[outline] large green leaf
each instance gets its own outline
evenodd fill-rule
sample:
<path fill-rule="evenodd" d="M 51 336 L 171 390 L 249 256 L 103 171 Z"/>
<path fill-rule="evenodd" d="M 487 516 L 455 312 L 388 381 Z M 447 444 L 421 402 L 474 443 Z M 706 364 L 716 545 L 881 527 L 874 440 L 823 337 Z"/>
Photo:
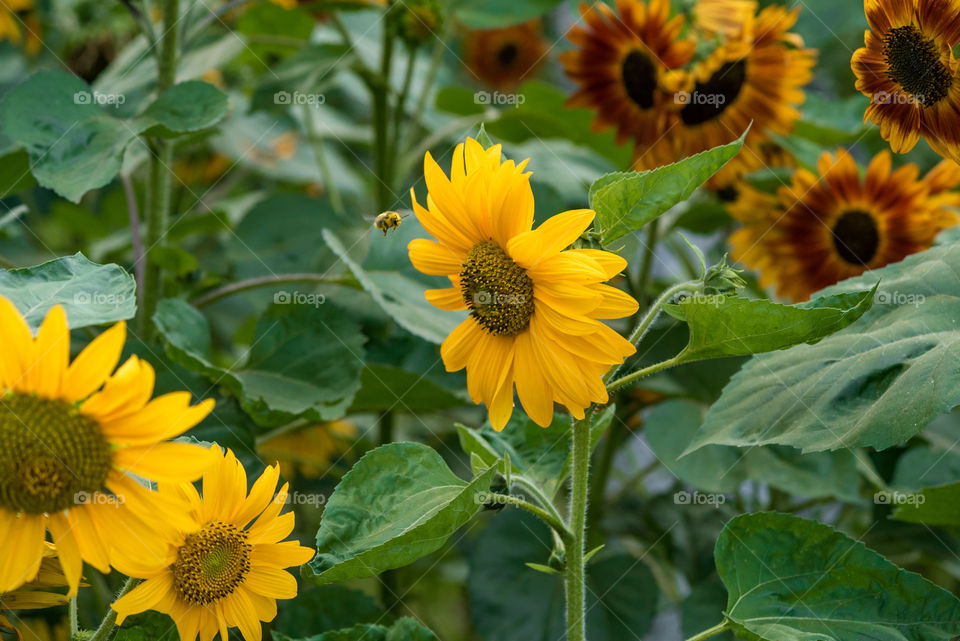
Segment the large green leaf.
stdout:
<path fill-rule="evenodd" d="M 326 243 L 339 257 L 374 300 L 402 327 L 413 334 L 433 343 L 442 343 L 447 337 L 465 317 L 462 313 L 442 310 L 434 307 L 426 301 L 424 292 L 427 288 L 418 282 L 400 274 L 387 272 L 367 272 L 351 257 L 341 241 L 331 230 L 323 229 L 323 237 Z"/>
<path fill-rule="evenodd" d="M 754 447 L 745 451 L 734 447 L 715 445 L 705 446 L 685 456 L 681 456 L 702 423 L 705 408 L 699 404 L 683 400 L 673 400 L 659 404 L 652 409 L 644 422 L 644 436 L 657 457 L 675 477 L 701 491 L 726 493 L 735 491 L 744 480 L 761 480 L 780 490 L 804 497 L 836 497 L 858 502 L 858 478 L 855 454 L 848 450 L 803 454 L 795 448 L 779 446 Z"/>
<path fill-rule="evenodd" d="M 590 189 L 590 204 L 597 214 L 595 224 L 601 234 L 601 242 L 606 245 L 623 236 L 642 227 L 687 198 L 740 151 L 747 132 L 745 132 L 738 140 L 700 153 L 669 165 L 643 172 L 619 172 L 606 175 L 594 182 Z"/>
<path fill-rule="evenodd" d="M 302 570 L 307 578 L 319 584 L 337 583 L 353 578 L 374 576 L 384 571 L 404 566 L 439 549 L 452 534 L 480 510 L 496 470 L 492 466 L 469 482 L 462 480 L 451 471 L 437 452 L 425 445 L 414 443 L 392 443 L 370 451 L 354 465 L 337 486 L 326 507 L 317 536 L 317 557 Z"/>
<path fill-rule="evenodd" d="M 76 76 L 61 71 L 48 71 L 35 74 L 8 93 L 4 101 L 2 124 L 4 134 L 24 147 L 30 156 L 31 169 L 39 184 L 52 189 L 75 203 L 89 190 L 108 184 L 120 170 L 124 153 L 129 143 L 141 133 L 153 127 L 162 126 L 167 130 L 183 132 L 210 126 L 222 117 L 226 109 L 226 96 L 207 83 L 192 82 L 170 88 L 140 117 L 127 121 L 107 112 L 111 105 L 123 104 L 124 94 L 106 95 L 94 92 Z"/>
<path fill-rule="evenodd" d="M 918 575 L 901 569 L 861 543 L 823 524 L 793 516 L 774 513 L 740 515 L 729 522 L 717 540 L 715 554 L 718 572 L 728 591 L 727 617 L 741 636 L 772 641 L 860 641 L 867 639 L 890 641 L 947 641 L 960 633 L 960 599 Z"/>
<path fill-rule="evenodd" d="M 814 343 L 859 319 L 873 304 L 873 290 L 851 294 L 839 294 L 818 298 L 808 303 L 792 306 L 779 304 L 765 299 L 756 300 L 721 295 L 709 296 L 692 296 L 677 304 L 664 305 L 664 309 L 671 315 L 687 323 L 690 334 L 688 344 L 678 356 L 680 363 L 707 359 L 749 355 L 783 349 L 802 343 Z"/>
<path fill-rule="evenodd" d="M 470 573 L 468 581 L 472 614 L 481 638 L 485 641 L 523 640 L 528 641 L 555 641 L 566 638 L 563 599 L 563 576 L 532 570 L 526 563 L 547 564 L 552 551 L 552 539 L 546 526 L 530 515 L 508 507 L 497 516 L 481 534 L 470 555 Z M 602 553 L 587 566 L 587 633 L 591 641 L 623 641 L 642 638 L 651 625 L 657 602 L 657 585 L 650 570 L 643 561 L 625 554 L 606 555 Z"/>
<path fill-rule="evenodd" d="M 30 328 L 38 328 L 49 309 L 55 305 L 63 306 L 71 329 L 131 319 L 136 313 L 136 287 L 133 276 L 115 264 L 101 265 L 92 262 L 79 253 L 72 256 L 60 258 L 32 267 L 0 271 L 0 294 L 10 300 L 24 316 Z"/>
<path fill-rule="evenodd" d="M 360 386 L 360 376 L 363 366 L 365 339 L 357 327 L 346 319 L 331 305 L 274 305 L 259 319 L 251 348 L 243 366 L 226 369 L 213 364 L 210 353 L 209 324 L 200 312 L 182 300 L 165 300 L 159 304 L 154 321 L 165 342 L 168 355 L 179 364 L 207 376 L 215 383 L 225 385 L 240 401 L 243 408 L 259 425 L 270 426 L 283 424 L 297 418 L 316 420 L 332 420 L 343 416 Z"/>
<path fill-rule="evenodd" d="M 303 638 L 297 641 L 438 641 L 437 636 L 430 630 L 415 619 L 409 617 L 405 617 L 398 620 L 388 627 L 383 625 L 373 624 L 360 624 L 347 628 L 325 632 L 321 634 Z M 274 641 L 286 641 L 291 638 L 280 633 L 274 632 Z M 323 607 L 329 607 L 328 603 Z"/>
<path fill-rule="evenodd" d="M 806 451 L 858 447 L 883 449 L 903 442 L 922 430 L 936 416 L 960 404 L 960 264 L 960 246 L 953 244 L 935 247 L 897 263 L 841 283 L 822 292 L 824 298 L 841 291 L 869 292 L 881 281 L 873 307 L 856 324 L 813 345 L 797 346 L 787 351 L 754 357 L 730 382 L 709 413 L 694 444 L 754 445 L 772 443 L 796 446 Z"/>

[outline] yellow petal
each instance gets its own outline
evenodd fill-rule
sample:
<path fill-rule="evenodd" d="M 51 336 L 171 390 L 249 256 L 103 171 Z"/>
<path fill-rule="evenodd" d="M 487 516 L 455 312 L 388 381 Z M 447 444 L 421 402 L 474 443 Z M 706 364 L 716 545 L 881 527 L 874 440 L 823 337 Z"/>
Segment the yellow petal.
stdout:
<path fill-rule="evenodd" d="M 69 367 L 64 378 L 61 396 L 64 400 L 75 402 L 85 398 L 98 389 L 116 368 L 123 348 L 126 336 L 126 327 L 124 322 L 120 322 L 102 333 L 83 350 Z"/>
<path fill-rule="evenodd" d="M 159 442 L 147 446 L 131 447 L 123 447 L 116 450 L 113 458 L 115 467 L 152 481 L 188 482 L 200 478 L 203 472 L 216 461 L 210 449 L 196 444 L 177 442 Z"/>
<path fill-rule="evenodd" d="M 41 398 L 58 399 L 69 360 L 70 337 L 65 313 L 61 305 L 55 305 L 48 313 L 40 327 L 34 346 L 34 363 L 27 373 L 30 389 Z"/>
<path fill-rule="evenodd" d="M 17 309 L 8 299 L 0 296 L 0 342 L 3 346 L 3 354 L 0 360 L 0 389 L 22 389 L 25 383 L 23 376 L 32 359 L 33 340 L 29 328 Z"/>
<path fill-rule="evenodd" d="M 117 620 L 119 626 L 127 616 L 140 613 L 152 609 L 174 589 L 172 572 L 166 571 L 141 583 L 128 593 L 121 597 L 110 606 L 118 613 Z"/>
<path fill-rule="evenodd" d="M 434 241 L 425 239 L 414 239 L 408 245 L 408 253 L 413 266 L 420 272 L 431 275 L 447 275 L 456 274 L 460 272 L 465 255 L 459 253 L 450 247 Z"/>

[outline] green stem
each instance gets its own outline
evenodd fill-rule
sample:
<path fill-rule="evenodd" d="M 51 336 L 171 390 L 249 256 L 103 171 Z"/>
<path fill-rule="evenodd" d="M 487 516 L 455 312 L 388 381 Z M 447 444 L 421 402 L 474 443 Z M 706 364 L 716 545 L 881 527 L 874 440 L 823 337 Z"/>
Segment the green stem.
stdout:
<path fill-rule="evenodd" d="M 613 462 L 616 452 L 624 441 L 628 433 L 622 422 L 621 417 L 617 416 L 607 432 L 603 447 L 600 453 L 590 490 L 589 503 L 591 510 L 588 529 L 592 533 L 592 538 L 596 538 L 604 507 L 604 496 L 608 479 L 613 466 Z"/>
<path fill-rule="evenodd" d="M 514 506 L 527 511 L 541 519 L 553 528 L 561 537 L 566 542 L 570 541 L 572 536 L 571 532 L 562 521 L 546 510 L 538 506 L 517 497 L 509 495 L 496 493 L 492 493 L 490 496 L 491 501 Z"/>
<path fill-rule="evenodd" d="M 513 476 L 512 479 L 513 484 L 526 489 L 537 501 L 542 507 L 546 510 L 557 520 L 562 522 L 563 520 L 559 512 L 551 499 L 545 495 L 541 489 L 532 481 L 522 476 Z"/>
<path fill-rule="evenodd" d="M 569 527 L 572 538 L 565 550 L 565 586 L 566 608 L 567 641 L 586 641 L 585 576 L 584 551 L 588 495 L 591 423 L 592 416 L 588 407 L 586 418 L 574 422 L 572 432 L 572 481 L 570 501 Z"/>
<path fill-rule="evenodd" d="M 317 130 L 313 118 L 313 106 L 305 104 L 303 108 L 303 112 L 305 127 L 315 158 L 320 173 L 324 188 L 329 195 L 331 204 L 337 214 L 343 214 L 345 210 L 339 190 L 332 176 L 324 149 L 322 137 Z"/>
<path fill-rule="evenodd" d="M 392 179 L 389 173 L 389 97 L 390 75 L 393 47 L 391 22 L 388 15 L 383 22 L 383 32 L 381 48 L 381 61 L 380 76 L 377 82 L 373 83 L 373 103 L 375 166 L 375 172 L 377 180 L 377 201 L 380 212 L 388 209 L 392 200 L 391 187 Z"/>
<path fill-rule="evenodd" d="M 112 608 L 109 608 L 100 625 L 94 633 L 89 639 L 89 641 L 106 641 L 112 633 L 115 626 L 117 615 L 117 611 Z M 126 580 L 116 598 L 118 599 L 133 590 L 139 583 L 138 579 L 131 577 Z"/>
<path fill-rule="evenodd" d="M 704 640 L 717 635 L 729 629 L 729 622 L 726 620 L 693 636 L 685 641 L 704 641 Z"/>
<path fill-rule="evenodd" d="M 150 156 L 147 212 L 147 226 L 145 259 L 143 303 L 138 320 L 138 329 L 142 338 L 147 339 L 152 331 L 150 323 L 158 301 L 162 293 L 163 279 L 162 271 L 157 262 L 151 259 L 151 254 L 163 247 L 167 230 L 171 197 L 171 176 L 173 157 L 173 141 L 160 139 L 152 142 Z M 179 17 L 179 0 L 163 0 L 162 17 L 162 31 L 157 73 L 157 95 L 159 95 L 174 85 L 176 74 L 179 30 L 176 25 Z"/>
<path fill-rule="evenodd" d="M 652 275 L 652 267 L 659 228 L 659 219 L 655 219 L 647 225 L 647 232 L 645 244 L 645 250 L 640 269 L 637 287 L 637 297 L 641 309 L 646 306 L 647 296 Z"/>
<path fill-rule="evenodd" d="M 79 629 L 78 608 L 77 603 L 77 597 L 75 596 L 69 600 L 68 612 L 69 622 L 69 631 L 70 639 L 75 641 L 78 637 Z"/>
<path fill-rule="evenodd" d="M 404 149 L 409 149 L 420 136 L 422 131 L 421 119 L 426 109 L 428 99 L 447 47 L 446 43 L 450 34 L 450 24 L 454 21 L 447 21 L 442 33 L 437 37 L 431 57 L 428 69 L 421 87 L 420 93 L 415 103 L 413 114 L 416 124 L 410 128 Z"/>
<path fill-rule="evenodd" d="M 680 360 L 678 356 L 677 356 L 641 369 L 619 378 L 607 384 L 608 392 L 612 392 L 658 372 L 680 364 Z"/>

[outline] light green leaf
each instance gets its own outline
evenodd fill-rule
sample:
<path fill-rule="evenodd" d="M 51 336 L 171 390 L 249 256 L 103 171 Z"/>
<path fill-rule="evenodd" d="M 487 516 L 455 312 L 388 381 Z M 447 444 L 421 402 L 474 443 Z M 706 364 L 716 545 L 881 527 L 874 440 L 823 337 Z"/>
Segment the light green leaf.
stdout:
<path fill-rule="evenodd" d="M 892 265 L 843 282 L 820 293 L 825 298 L 843 290 L 868 294 L 880 280 L 873 307 L 855 325 L 836 333 L 811 346 L 799 346 L 783 352 L 754 357 L 731 380 L 707 416 L 696 442 L 697 447 L 710 443 L 742 446 L 780 443 L 808 451 L 860 447 L 886 448 L 904 442 L 919 432 L 938 415 L 960 404 L 960 326 L 960 247 L 954 244 L 935 247 Z"/>
<path fill-rule="evenodd" d="M 413 334 L 433 343 L 442 343 L 458 324 L 464 320 L 464 314 L 437 309 L 427 302 L 424 293 L 426 288 L 418 282 L 400 274 L 387 272 L 367 272 L 352 259 L 340 240 L 331 230 L 323 229 L 323 238 L 327 244 L 343 262 L 374 300 L 402 327 Z"/>
<path fill-rule="evenodd" d="M 808 303 L 792 306 L 779 304 L 768 300 L 753 300 L 722 295 L 692 296 L 677 304 L 664 305 L 665 311 L 688 324 L 690 333 L 688 345 L 677 357 L 681 363 L 714 358 L 749 355 L 782 349 L 802 343 L 813 343 L 851 324 L 863 315 L 873 304 L 873 291 L 851 294 L 839 294 L 815 299 Z"/>
<path fill-rule="evenodd" d="M 915 523 L 923 523 L 929 525 L 952 526 L 960 525 L 960 481 L 943 485 L 926 488 L 919 492 L 909 493 L 894 491 L 879 493 L 875 496 L 875 501 L 896 506 L 894 512 L 894 519 Z"/>
<path fill-rule="evenodd" d="M 688 197 L 740 151 L 747 131 L 737 140 L 653 170 L 638 172 L 619 172 L 606 175 L 594 182 L 590 189 L 590 204 L 597 214 L 595 225 L 601 234 L 601 242 L 606 245 L 619 238 L 642 227 Z"/>
<path fill-rule="evenodd" d="M 319 584 L 337 583 L 353 578 L 374 576 L 384 571 L 404 566 L 439 549 L 451 535 L 479 511 L 496 470 L 490 467 L 469 483 L 453 474 L 438 453 L 425 445 L 414 443 L 392 443 L 370 451 L 354 465 L 337 486 L 326 507 L 317 536 L 317 557 L 303 570 L 306 578 Z"/>
<path fill-rule="evenodd" d="M 960 633 L 960 599 L 918 575 L 901 569 L 861 543 L 823 524 L 793 516 L 774 513 L 740 515 L 729 522 L 719 536 L 715 550 L 717 569 L 728 591 L 727 616 L 739 636 L 775 641 L 860 641 L 867 639 L 890 641 L 947 641 Z"/>
<path fill-rule="evenodd" d="M 218 123 L 227 113 L 228 103 L 227 96 L 213 85 L 203 81 L 191 80 L 176 85 L 164 92 L 146 109 L 142 115 L 132 121 L 141 131 L 148 131 L 148 135 L 163 135 L 167 136 L 190 132 L 211 127 Z"/>
<path fill-rule="evenodd" d="M 0 271 L 0 294 L 10 300 L 18 309 L 32 329 L 37 329 L 52 306 L 63 305 L 71 329 L 111 323 L 132 318 L 136 312 L 136 286 L 133 277 L 125 270 L 115 264 L 101 265 L 92 262 L 78 252 L 72 256 L 60 258 L 32 267 Z"/>

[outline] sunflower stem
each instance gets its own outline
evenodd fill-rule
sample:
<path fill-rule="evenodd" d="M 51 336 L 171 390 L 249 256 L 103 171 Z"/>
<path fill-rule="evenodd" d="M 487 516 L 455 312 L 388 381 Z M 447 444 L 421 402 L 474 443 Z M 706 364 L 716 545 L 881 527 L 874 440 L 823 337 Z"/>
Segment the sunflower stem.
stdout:
<path fill-rule="evenodd" d="M 610 393 L 644 378 L 658 372 L 680 364 L 680 360 L 678 355 L 666 360 L 635 371 L 629 374 L 619 378 L 607 384 L 607 388 Z"/>
<path fill-rule="evenodd" d="M 703 641 L 709 638 L 717 635 L 729 629 L 729 622 L 726 620 L 691 637 L 686 641 Z"/>
<path fill-rule="evenodd" d="M 548 511 L 536 505 L 517 497 L 510 495 L 497 493 L 493 493 L 489 496 L 492 502 L 513 506 L 525 510 L 541 519 L 560 535 L 564 542 L 569 542 L 572 536 L 570 531 L 563 522 Z"/>
<path fill-rule="evenodd" d="M 585 576 L 584 554 L 588 500 L 591 422 L 593 417 L 589 408 L 585 418 L 574 422 L 572 430 L 572 478 L 569 521 L 571 539 L 565 550 L 565 585 L 567 641 L 586 641 Z"/>
<path fill-rule="evenodd" d="M 381 62 L 379 80 L 371 85 L 373 92 L 373 103 L 375 166 L 375 174 L 377 181 L 377 203 L 380 211 L 385 211 L 390 207 L 392 192 L 389 165 L 389 128 L 390 114 L 389 95 L 393 48 L 393 30 L 389 6 L 382 25 L 383 31 L 381 46 Z"/>
<path fill-rule="evenodd" d="M 171 202 L 171 184 L 173 153 L 173 141 L 158 139 L 150 143 L 148 195 L 146 211 L 146 236 L 144 261 L 143 302 L 137 322 L 140 337 L 146 340 L 152 332 L 151 320 L 162 292 L 163 274 L 158 262 L 151 259 L 157 256 L 155 252 L 163 247 L 168 228 L 168 221 Z M 179 15 L 179 0 L 164 0 L 162 7 L 162 31 L 157 71 L 157 95 L 161 94 L 174 85 L 176 74 L 179 30 L 177 26 Z"/>
<path fill-rule="evenodd" d="M 79 624 L 78 613 L 77 596 L 72 596 L 69 601 L 68 611 L 69 621 L 69 630 L 70 640 L 75 641 L 79 636 Z"/>
<path fill-rule="evenodd" d="M 100 625 L 94 633 L 89 639 L 89 641 L 106 641 L 112 633 L 115 625 L 118 612 L 110 606 Z M 139 583 L 139 579 L 130 576 L 126 581 L 117 595 L 115 600 L 119 599 L 134 589 Z"/>

